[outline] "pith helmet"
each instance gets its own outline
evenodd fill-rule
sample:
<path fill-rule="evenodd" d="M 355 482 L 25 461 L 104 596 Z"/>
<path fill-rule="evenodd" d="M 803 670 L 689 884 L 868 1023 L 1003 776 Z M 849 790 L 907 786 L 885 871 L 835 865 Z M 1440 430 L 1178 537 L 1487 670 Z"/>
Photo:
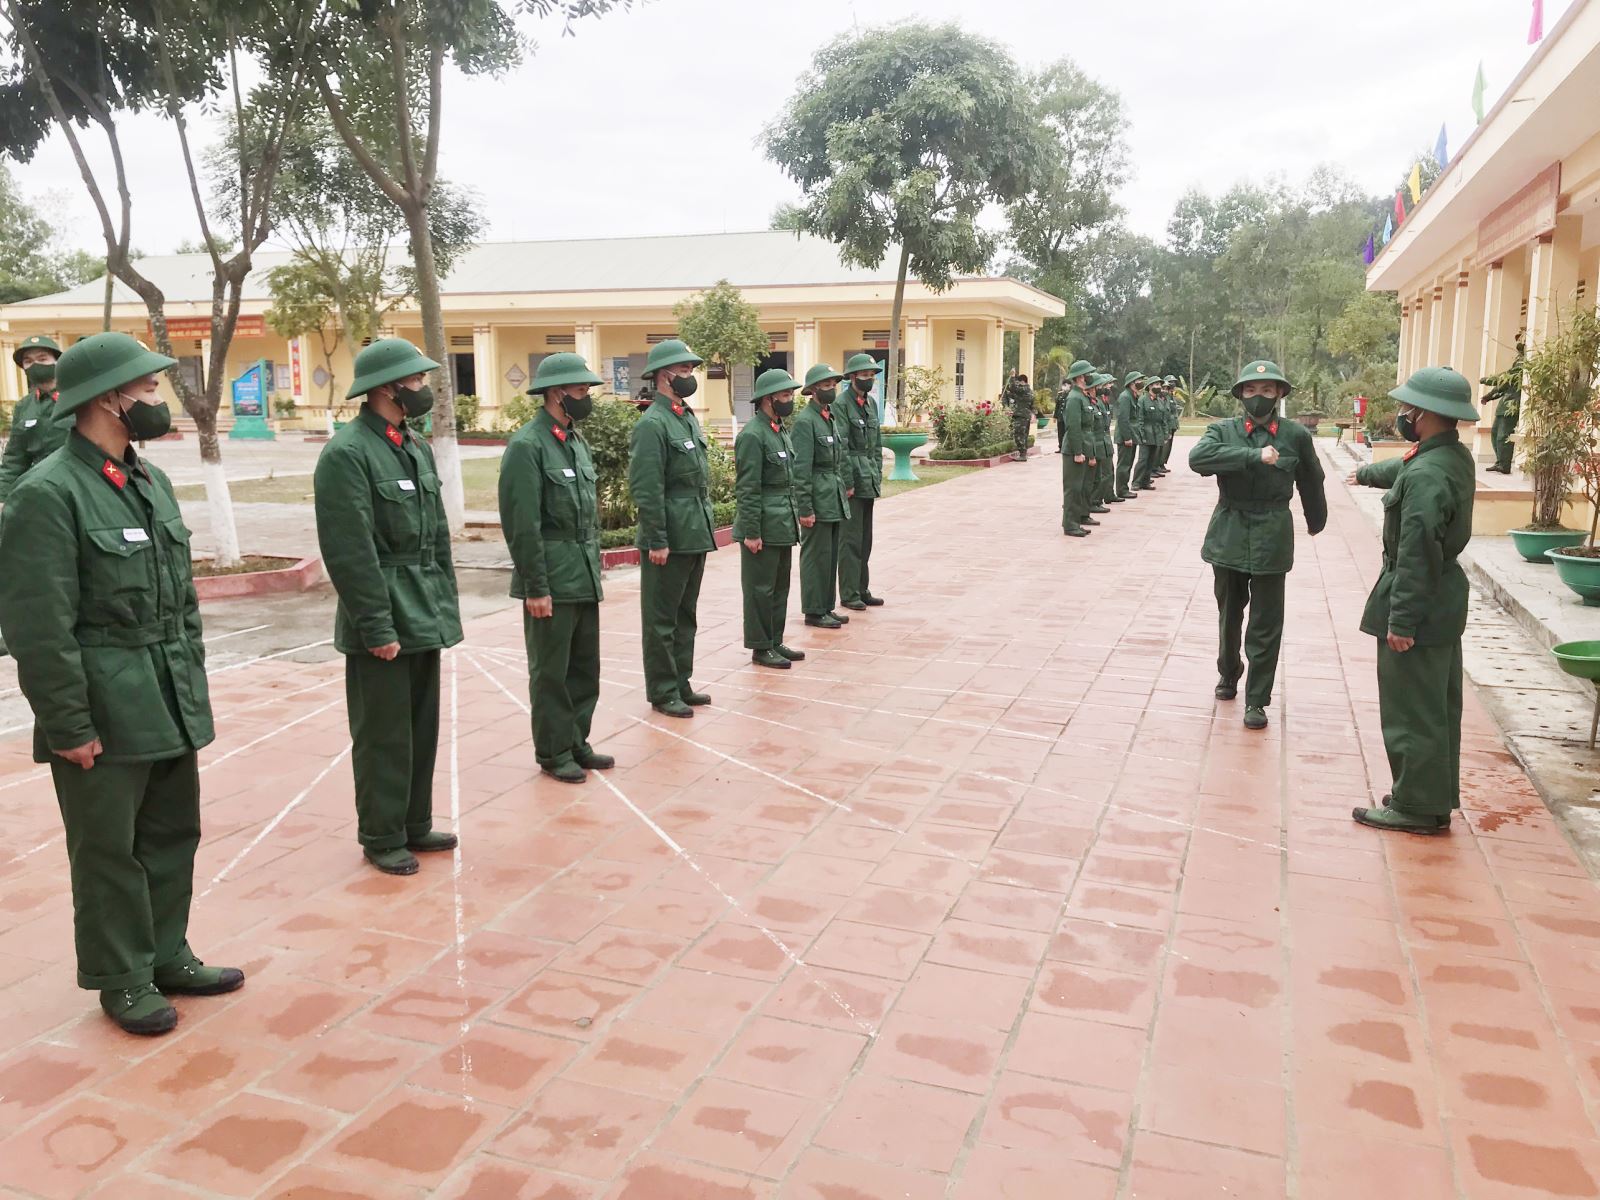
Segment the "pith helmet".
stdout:
<path fill-rule="evenodd" d="M 1086 375 L 1092 375 L 1096 373 L 1096 368 L 1086 360 L 1081 359 L 1073 362 L 1067 371 L 1067 378 L 1074 379 Z"/>
<path fill-rule="evenodd" d="M 13 360 L 16 365 L 21 366 L 21 359 L 25 350 L 42 349 L 53 352 L 58 361 L 62 354 L 61 347 L 50 337 L 43 335 L 32 335 L 22 341 L 13 352 Z"/>
<path fill-rule="evenodd" d="M 842 380 L 845 375 L 834 370 L 829 364 L 820 362 L 809 368 L 805 376 L 803 390 L 808 393 L 815 387 L 823 382 Z"/>
<path fill-rule="evenodd" d="M 692 352 L 682 340 L 674 338 L 663 340 L 650 348 L 644 370 L 644 376 L 649 379 L 659 370 L 684 363 L 699 365 L 703 363 L 703 359 Z"/>
<path fill-rule="evenodd" d="M 392 337 L 376 340 L 358 353 L 353 364 L 355 378 L 347 392 L 347 399 L 364 396 L 374 388 L 435 369 L 440 365 L 427 357 L 415 346 L 404 338 Z"/>
<path fill-rule="evenodd" d="M 1163 378 L 1163 383 L 1168 386 L 1175 386 L 1178 382 L 1177 376 L 1168 375 Z"/>
<path fill-rule="evenodd" d="M 1253 381 L 1268 381 L 1281 383 L 1285 397 L 1292 390 L 1292 386 L 1275 363 L 1269 360 L 1256 360 L 1244 365 L 1231 390 L 1235 398 L 1240 398 L 1244 384 Z"/>
<path fill-rule="evenodd" d="M 58 396 L 55 405 L 57 415 L 65 415 L 79 409 L 90 400 L 150 374 L 168 370 L 177 360 L 148 349 L 129 334 L 117 332 L 102 332 L 80 340 L 60 357 L 57 367 Z"/>
<path fill-rule="evenodd" d="M 1130 387 L 1144 379 L 1145 377 L 1142 373 L 1136 370 L 1132 370 L 1125 375 L 1123 381 L 1124 386 Z"/>
<path fill-rule="evenodd" d="M 1390 391 L 1387 395 L 1398 401 L 1458 421 L 1477 421 L 1478 414 L 1472 402 L 1472 385 L 1463 375 L 1447 367 L 1427 367 L 1414 372 L 1405 383 Z"/>
<path fill-rule="evenodd" d="M 590 369 L 582 356 L 571 351 L 549 355 L 540 361 L 527 391 L 531 394 L 539 394 L 551 388 L 576 384 L 603 385 L 603 380 Z"/>
<path fill-rule="evenodd" d="M 881 373 L 886 368 L 869 354 L 863 352 L 853 355 L 846 363 L 844 369 L 845 375 L 852 375 L 857 372 L 870 370 Z"/>
<path fill-rule="evenodd" d="M 752 395 L 754 400 L 758 402 L 765 397 L 781 392 L 799 389 L 801 385 L 784 368 L 773 368 L 763 372 L 756 380 Z"/>

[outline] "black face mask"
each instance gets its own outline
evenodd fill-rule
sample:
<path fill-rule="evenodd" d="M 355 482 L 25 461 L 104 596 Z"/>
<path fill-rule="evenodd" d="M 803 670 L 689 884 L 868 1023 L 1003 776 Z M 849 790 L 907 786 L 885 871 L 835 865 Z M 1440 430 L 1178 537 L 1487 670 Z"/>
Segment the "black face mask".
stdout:
<path fill-rule="evenodd" d="M 794 413 L 795 403 L 793 398 L 779 400 L 775 399 L 772 403 L 772 411 L 774 416 L 780 420 L 786 419 Z"/>
<path fill-rule="evenodd" d="M 1257 421 L 1268 420 L 1276 411 L 1278 402 L 1275 398 L 1264 396 L 1253 396 L 1242 399 L 1242 404 L 1247 414 Z"/>
<path fill-rule="evenodd" d="M 165 402 L 149 403 L 136 401 L 127 408 L 119 410 L 118 416 L 132 440 L 142 442 L 158 439 L 171 431 L 171 414 L 169 406 Z"/>
<path fill-rule="evenodd" d="M 696 393 L 698 385 L 697 379 L 693 374 L 681 376 L 674 376 L 669 379 L 669 386 L 671 391 L 678 399 L 687 399 Z"/>
<path fill-rule="evenodd" d="M 1416 425 L 1416 420 L 1410 413 L 1402 412 L 1396 416 L 1396 430 L 1405 441 L 1414 443 L 1420 441 L 1420 433 Z"/>
<path fill-rule="evenodd" d="M 407 419 L 416 419 L 428 413 L 434 405 L 434 398 L 430 386 L 425 384 L 421 387 L 414 389 L 394 384 L 394 400 L 401 407 Z"/>
<path fill-rule="evenodd" d="M 593 396 L 586 392 L 579 395 L 565 395 L 561 397 L 561 407 L 569 419 L 575 422 L 583 421 L 592 411 L 594 404 Z"/>
<path fill-rule="evenodd" d="M 860 395 L 865 396 L 871 393 L 874 382 L 870 379 L 856 379 L 854 382 L 854 388 Z"/>
<path fill-rule="evenodd" d="M 835 401 L 837 394 L 837 388 L 817 388 L 814 392 L 814 396 L 818 403 L 825 407 L 830 405 Z"/>
<path fill-rule="evenodd" d="M 37 362 L 29 364 L 24 370 L 27 382 L 31 388 L 37 389 L 53 381 L 56 375 L 56 368 L 53 362 L 46 363 Z"/>

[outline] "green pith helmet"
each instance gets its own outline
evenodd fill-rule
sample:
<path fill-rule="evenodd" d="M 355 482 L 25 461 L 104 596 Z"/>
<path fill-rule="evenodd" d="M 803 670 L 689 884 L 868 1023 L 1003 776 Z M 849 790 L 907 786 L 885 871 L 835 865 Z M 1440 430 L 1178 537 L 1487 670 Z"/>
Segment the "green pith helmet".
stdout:
<path fill-rule="evenodd" d="M 869 354 L 863 352 L 853 355 L 846 363 L 844 369 L 845 375 L 851 375 L 863 371 L 873 371 L 881 373 L 886 369 Z"/>
<path fill-rule="evenodd" d="M 766 397 L 780 392 L 799 389 L 801 385 L 784 368 L 773 368 L 763 372 L 756 380 L 752 396 L 756 403 Z"/>
<path fill-rule="evenodd" d="M 32 335 L 22 341 L 13 352 L 13 362 L 20 367 L 23 353 L 28 350 L 41 349 L 52 351 L 58 361 L 61 357 L 62 351 L 58 343 L 48 336 L 40 335 Z"/>
<path fill-rule="evenodd" d="M 1456 421 L 1478 421 L 1478 414 L 1472 402 L 1472 386 L 1466 377 L 1448 367 L 1427 367 L 1414 372 L 1405 383 L 1390 391 L 1387 395 L 1403 404 L 1407 404 Z"/>
<path fill-rule="evenodd" d="M 153 373 L 164 371 L 176 364 L 176 360 L 148 349 L 129 334 L 117 332 L 102 332 L 78 341 L 58 359 L 56 414 L 63 415 L 74 412 L 92 399 Z"/>
<path fill-rule="evenodd" d="M 365 395 L 374 388 L 435 369 L 440 365 L 427 357 L 415 346 L 405 339 L 397 337 L 378 339 L 364 348 L 356 355 L 353 366 L 355 378 L 347 392 L 346 400 Z"/>
<path fill-rule="evenodd" d="M 685 363 L 697 366 L 703 364 L 703 359 L 693 353 L 681 339 L 665 339 L 650 348 L 643 373 L 647 380 L 653 379 L 656 372 L 665 368 Z"/>
<path fill-rule="evenodd" d="M 539 394 L 551 388 L 577 384 L 602 385 L 604 381 L 590 369 L 582 356 L 571 351 L 549 355 L 540 361 L 527 391 L 530 394 Z"/>
<path fill-rule="evenodd" d="M 1292 386 L 1283 375 L 1276 364 L 1269 360 L 1256 360 L 1244 365 L 1231 390 L 1234 398 L 1240 398 L 1244 384 L 1253 381 L 1267 381 L 1276 382 L 1282 385 L 1282 395 L 1287 396 L 1292 390 Z"/>
<path fill-rule="evenodd" d="M 820 362 L 809 368 L 805 376 L 803 390 L 808 394 L 819 384 L 830 381 L 842 381 L 845 377 L 842 373 L 834 370 L 829 364 Z"/>
<path fill-rule="evenodd" d="M 1125 387 L 1130 387 L 1144 379 L 1145 377 L 1142 373 L 1136 370 L 1131 370 L 1124 376 L 1123 383 Z"/>
<path fill-rule="evenodd" d="M 1093 376 L 1096 372 L 1096 368 L 1086 360 L 1080 359 L 1073 362 L 1067 370 L 1067 378 L 1073 380 L 1086 375 Z"/>
<path fill-rule="evenodd" d="M 1177 377 L 1170 375 L 1166 375 L 1163 380 L 1164 385 L 1169 386 L 1175 386 L 1178 382 Z"/>

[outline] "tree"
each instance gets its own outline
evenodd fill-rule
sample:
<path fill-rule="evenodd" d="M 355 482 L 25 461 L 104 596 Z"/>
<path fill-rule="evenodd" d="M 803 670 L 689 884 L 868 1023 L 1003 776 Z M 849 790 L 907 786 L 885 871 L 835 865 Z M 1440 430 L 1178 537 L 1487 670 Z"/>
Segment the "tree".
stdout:
<path fill-rule="evenodd" d="M 761 325 L 758 308 L 745 301 L 739 289 L 722 278 L 709 291 L 688 297 L 673 306 L 679 334 L 695 353 L 710 362 L 717 362 L 727 369 L 731 399 L 733 366 L 741 364 L 754 365 L 770 351 L 770 338 Z"/>
<path fill-rule="evenodd" d="M 100 262 L 78 252 L 65 252 L 58 249 L 58 233 L 45 216 L 22 196 L 13 172 L 0 165 L 0 303 L 6 304 L 63 290 L 99 275 Z"/>
<path fill-rule="evenodd" d="M 799 205 L 786 202 L 777 205 L 769 218 L 769 229 L 804 232 L 803 211 Z"/>
<path fill-rule="evenodd" d="M 907 25 L 843 34 L 817 52 L 806 80 L 764 135 L 766 153 L 802 188 L 799 227 L 840 244 L 844 261 L 873 268 L 881 264 L 893 246 L 899 253 L 890 323 L 889 364 L 898 364 L 905 285 L 910 273 L 933 291 L 947 290 L 959 273 L 976 273 L 987 268 L 998 239 L 978 223 L 986 204 L 1011 202 L 1028 192 L 1044 145 L 1015 64 L 1000 46 L 955 26 Z M 898 400 L 901 377 L 891 370 L 890 397 Z"/>
<path fill-rule="evenodd" d="M 0 151 L 26 161 L 53 126 L 66 138 L 102 226 L 108 274 L 122 281 L 144 300 L 159 351 L 172 355 L 162 288 L 140 270 L 130 254 L 132 202 L 117 119 L 125 112 L 164 111 L 176 136 L 203 243 L 212 261 L 211 340 L 198 391 L 178 372 L 168 379 L 198 428 L 203 475 L 220 565 L 239 562 L 238 538 L 215 426 L 225 368 L 253 255 L 268 233 L 267 209 L 284 136 L 297 117 L 306 64 L 306 50 L 320 16 L 319 6 L 276 0 L 164 0 L 5 0 L 13 58 L 0 98 Z M 237 250 L 213 234 L 188 133 L 187 111 L 198 104 L 223 112 L 235 127 L 240 200 Z M 264 89 L 276 102 L 245 107 L 240 81 L 239 56 L 274 59 L 276 86 Z M 103 132 L 110 153 L 118 208 L 115 218 L 105 189 L 89 162 L 77 132 L 93 123 Z M 110 317 L 110 281 L 108 277 L 106 323 Z"/>
<path fill-rule="evenodd" d="M 333 9 L 315 48 L 314 85 L 336 131 L 373 185 L 402 213 L 407 232 L 427 355 L 444 365 L 449 363 L 440 290 L 441 269 L 434 233 L 446 63 L 465 75 L 500 74 L 518 63 L 528 45 L 516 29 L 513 10 L 497 0 L 346 0 Z M 463 528 L 465 512 L 452 383 L 448 370 L 434 371 L 433 441 L 451 531 Z M 580 18 L 631 6 L 631 0 L 516 0 L 516 10 L 535 17 L 561 17 L 568 24 Z"/>

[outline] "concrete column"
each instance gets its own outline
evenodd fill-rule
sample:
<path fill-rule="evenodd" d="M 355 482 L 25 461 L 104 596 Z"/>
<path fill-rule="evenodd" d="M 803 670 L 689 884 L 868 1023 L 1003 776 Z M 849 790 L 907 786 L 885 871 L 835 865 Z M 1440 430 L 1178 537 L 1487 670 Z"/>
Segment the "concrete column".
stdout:
<path fill-rule="evenodd" d="M 930 320 L 924 317 L 916 318 L 905 318 L 905 334 L 904 339 L 905 361 L 907 368 L 914 367 L 931 368 L 933 364 L 931 326 Z"/>
<path fill-rule="evenodd" d="M 1582 257 L 1581 247 L 1583 220 L 1581 216 L 1570 215 L 1559 217 L 1551 246 L 1551 320 L 1565 323 L 1570 317 L 1576 301 L 1576 290 L 1582 274 Z"/>
<path fill-rule="evenodd" d="M 791 373 L 797 378 L 803 381 L 806 371 L 819 361 L 819 334 L 816 320 L 797 320 L 794 325 L 792 356 L 793 366 Z"/>
<path fill-rule="evenodd" d="M 1035 384 L 1035 342 L 1036 330 L 1030 326 L 1026 326 L 1019 332 L 1019 370 L 1027 375 L 1031 384 Z"/>
<path fill-rule="evenodd" d="M 1476 366 L 1476 357 L 1480 350 L 1483 309 L 1482 273 L 1463 270 L 1458 273 L 1454 292 L 1448 362 L 1452 368 L 1470 377 Z"/>
<path fill-rule="evenodd" d="M 511 386 L 502 379 L 498 359 L 496 331 L 492 326 L 478 325 L 473 327 L 473 349 L 475 388 L 480 404 L 480 424 L 485 419 L 489 411 L 499 411 L 506 399 L 502 394 Z"/>
<path fill-rule="evenodd" d="M 1559 300 L 1554 291 L 1555 257 L 1554 234 L 1542 236 L 1531 246 L 1527 284 L 1527 342 L 1529 350 L 1539 345 L 1552 330 L 1552 309 Z"/>
<path fill-rule="evenodd" d="M 3 355 L 3 366 L 0 366 L 0 402 L 13 406 L 20 399 L 24 383 L 24 378 L 20 369 L 11 361 L 18 344 L 17 339 L 0 341 L 0 355 Z"/>
<path fill-rule="evenodd" d="M 984 372 L 979 399 L 997 403 L 1004 383 L 1003 356 L 1003 343 L 1004 325 L 1002 320 L 996 319 L 986 322 L 986 339 Z"/>
<path fill-rule="evenodd" d="M 1479 357 L 1476 369 L 1466 372 L 1480 400 L 1485 389 L 1479 380 L 1505 370 L 1515 358 L 1515 341 L 1522 324 L 1522 307 L 1526 257 L 1520 254 L 1487 268 L 1484 287 L 1484 302 Z M 1474 451 L 1480 461 L 1488 461 L 1492 454 L 1489 433 L 1495 414 L 1495 406 L 1481 409 Z"/>
<path fill-rule="evenodd" d="M 1443 364 L 1449 351 L 1454 305 L 1453 296 L 1450 304 L 1446 305 L 1443 285 L 1436 285 L 1433 290 L 1429 311 L 1429 325 L 1425 355 L 1425 365 L 1432 366 Z"/>
<path fill-rule="evenodd" d="M 591 322 L 579 323 L 574 326 L 575 350 L 596 373 L 600 373 L 600 344 L 597 326 Z"/>
<path fill-rule="evenodd" d="M 1400 313 L 1401 319 L 1397 353 L 1397 384 L 1405 381 L 1411 372 L 1410 348 L 1411 344 L 1411 331 L 1415 318 L 1410 300 L 1402 298 Z"/>

